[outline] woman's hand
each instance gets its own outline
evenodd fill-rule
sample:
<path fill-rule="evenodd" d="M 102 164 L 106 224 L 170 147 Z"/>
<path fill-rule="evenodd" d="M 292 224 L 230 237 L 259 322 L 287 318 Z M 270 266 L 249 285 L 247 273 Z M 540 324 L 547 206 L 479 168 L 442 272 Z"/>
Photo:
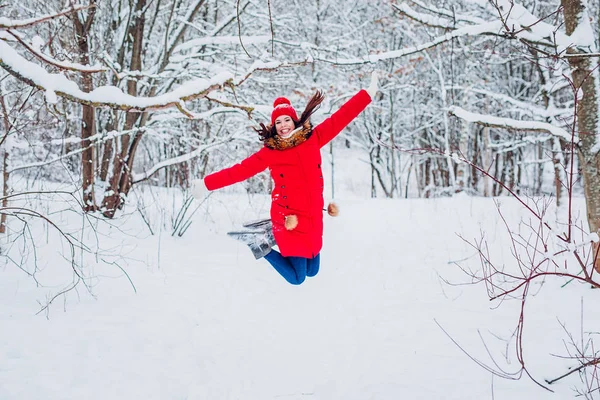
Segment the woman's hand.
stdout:
<path fill-rule="evenodd" d="M 203 179 L 197 179 L 192 181 L 191 186 L 191 190 L 192 194 L 196 199 L 201 200 L 202 200 L 208 196 L 209 192 L 209 191 L 206 186 Z"/>
<path fill-rule="evenodd" d="M 378 90 L 378 75 L 377 71 L 373 71 L 371 75 L 371 81 L 369 87 L 365 89 L 370 96 L 373 101 Z"/>

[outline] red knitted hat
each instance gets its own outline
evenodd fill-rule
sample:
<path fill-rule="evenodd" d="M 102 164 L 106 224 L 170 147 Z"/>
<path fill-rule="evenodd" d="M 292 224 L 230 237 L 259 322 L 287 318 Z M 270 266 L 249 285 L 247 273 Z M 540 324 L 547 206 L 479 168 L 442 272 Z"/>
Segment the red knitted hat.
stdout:
<path fill-rule="evenodd" d="M 274 125 L 275 121 L 278 117 L 282 115 L 286 115 L 292 118 L 297 123 L 298 119 L 295 109 L 291 105 L 290 101 L 284 97 L 278 97 L 274 102 L 273 106 L 274 108 L 272 112 L 271 119 L 271 125 Z"/>

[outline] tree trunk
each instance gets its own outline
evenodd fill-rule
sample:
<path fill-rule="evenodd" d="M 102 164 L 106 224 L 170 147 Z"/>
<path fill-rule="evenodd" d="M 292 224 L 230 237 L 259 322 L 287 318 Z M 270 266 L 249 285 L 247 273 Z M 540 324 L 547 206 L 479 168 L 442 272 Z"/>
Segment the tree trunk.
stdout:
<path fill-rule="evenodd" d="M 577 129 L 580 140 L 578 156 L 583 177 L 583 181 L 587 210 L 589 229 L 591 233 L 600 233 L 600 155 L 596 148 L 600 141 L 600 130 L 598 124 L 598 116 L 599 112 L 598 99 L 599 74 L 597 65 L 597 58 L 585 57 L 568 57 L 574 86 L 582 93 L 577 95 Z M 584 25 L 590 23 L 585 3 L 581 0 L 562 0 L 566 34 L 570 35 L 577 29 Z M 595 257 L 594 264 L 596 271 L 600 272 L 599 243 L 597 241 L 592 245 Z M 568 54 L 582 54 L 596 50 L 577 47 L 567 49 Z"/>
<path fill-rule="evenodd" d="M 121 190 L 121 194 L 127 196 L 132 185 L 132 177 L 133 165 L 136 152 L 138 146 L 143 136 L 142 131 L 137 131 L 134 136 L 130 146 L 126 161 L 127 162 L 121 178 L 120 186 Z M 122 207 L 122 201 L 119 207 Z"/>
<path fill-rule="evenodd" d="M 82 109 L 81 135 L 83 152 L 81 157 L 82 171 L 83 207 L 84 211 L 97 211 L 94 190 L 95 162 L 94 147 L 88 139 L 94 135 L 95 127 L 95 111 L 93 106 L 83 104 Z M 91 7 L 85 20 L 80 20 L 78 15 L 73 15 L 78 47 L 81 63 L 87 66 L 90 62 L 89 51 L 89 32 L 94 19 L 96 8 L 92 6 L 95 4 L 95 0 L 90 0 Z M 84 74 L 82 78 L 82 87 L 85 92 L 91 92 L 93 88 L 93 82 L 91 74 Z"/>
<path fill-rule="evenodd" d="M 468 187 L 472 188 L 476 191 L 478 190 L 479 180 L 479 175 L 478 170 L 474 167 L 477 165 L 483 165 L 483 155 L 481 151 L 481 146 L 480 142 L 482 135 L 482 130 L 477 127 L 472 127 L 475 129 L 475 133 L 473 136 L 473 150 L 472 155 L 470 160 L 471 164 L 470 177 Z"/>
<path fill-rule="evenodd" d="M 106 182 L 108 177 L 111 163 L 113 160 L 115 142 L 114 139 L 107 139 L 102 146 L 102 150 L 100 162 L 100 166 L 99 177 L 102 182 Z M 105 132 L 111 132 L 117 129 L 117 113 L 115 110 L 111 110 L 112 115 L 110 117 L 105 127 Z"/>
<path fill-rule="evenodd" d="M 82 145 L 83 150 L 82 154 L 83 206 L 84 211 L 96 211 L 97 209 L 95 198 L 94 184 L 95 168 L 95 148 L 88 139 L 94 134 L 95 120 L 95 111 L 93 107 L 85 105 L 82 108 L 82 125 L 81 129 Z M 91 77 L 87 77 L 91 82 Z"/>
<path fill-rule="evenodd" d="M 113 163 L 113 172 L 109 180 L 109 184 L 102 203 L 103 213 L 106 217 L 112 218 L 117 209 L 123 206 L 125 198 L 132 186 L 132 172 L 137 148 L 143 136 L 143 130 L 140 129 L 131 136 L 126 136 L 121 139 L 120 152 L 116 154 Z M 141 71 L 144 52 L 144 33 L 146 17 L 143 11 L 147 7 L 148 0 L 136 0 L 133 23 L 129 27 L 127 34 L 128 40 L 131 47 L 130 71 Z M 124 129 L 130 130 L 137 126 L 141 128 L 145 125 L 149 117 L 148 113 L 129 112 L 127 116 Z M 165 42 L 158 69 L 161 73 L 168 64 L 171 54 L 176 46 L 168 47 Z M 206 0 L 196 0 L 186 22 L 191 22 Z M 130 79 L 127 84 L 128 95 L 138 96 L 137 79 Z M 171 44 L 177 43 L 184 36 L 186 24 L 177 33 Z M 146 95 L 151 98 L 156 94 L 157 86 L 152 84 L 150 79 L 151 90 Z M 125 57 L 122 51 L 120 59 Z M 170 16 L 168 24 L 172 23 Z M 152 22 L 149 27 L 152 28 Z"/>
<path fill-rule="evenodd" d="M 553 137 L 551 142 L 552 160 L 554 169 L 557 216 L 557 222 L 567 223 L 566 219 L 561 219 L 563 214 L 562 210 L 566 209 L 567 205 L 566 199 L 567 197 L 567 192 L 566 188 L 569 183 L 566 176 L 567 163 L 563 149 L 565 148 L 562 141 L 558 137 Z M 530 51 L 536 62 L 535 64 L 541 84 L 541 94 L 545 110 L 548 109 L 550 104 L 550 95 L 547 89 L 549 67 L 542 67 L 541 62 L 537 52 Z M 543 164 L 538 162 L 538 183 L 536 187 L 538 194 L 541 193 L 541 189 L 543 177 Z M 544 150 L 541 142 L 538 146 L 538 160 L 542 159 Z M 546 123 L 553 123 L 551 118 L 547 116 Z"/>
<path fill-rule="evenodd" d="M 427 157 L 423 163 L 422 164 L 423 173 L 422 174 L 422 184 L 424 196 L 425 198 L 429 198 L 430 196 L 430 187 L 432 179 L 431 174 L 431 162 L 432 164 L 431 158 Z"/>
<path fill-rule="evenodd" d="M 109 170 L 111 161 L 113 156 L 114 148 L 114 139 L 108 139 L 103 146 L 101 163 L 100 164 L 100 180 L 104 182 L 107 180 Z"/>
<path fill-rule="evenodd" d="M 5 147 L 3 153 L 3 177 L 2 204 L 1 206 L 4 210 L 8 205 L 8 194 L 9 188 L 8 184 L 9 180 L 8 164 L 9 158 L 9 148 L 6 144 L 11 128 L 11 124 L 9 120 L 8 112 L 3 93 L 0 92 L 0 103 L 3 112 L 4 136 L 0 142 L 4 142 Z M 6 232 L 6 225 L 7 217 L 5 213 L 1 213 L 0 218 L 0 233 L 3 234 Z"/>
<path fill-rule="evenodd" d="M 131 171 L 129 167 L 129 160 L 133 158 L 132 155 L 133 142 L 130 136 L 126 135 L 120 139 L 120 149 L 113 159 L 113 171 L 108 181 L 107 189 L 102 204 L 103 215 L 109 218 L 113 217 L 117 209 L 121 208 L 124 200 L 121 195 L 126 185 L 128 191 L 131 178 Z M 136 124 L 139 113 L 135 112 L 129 112 L 126 119 L 124 130 L 131 130 Z"/>
<path fill-rule="evenodd" d="M 490 171 L 494 162 L 493 154 L 491 148 L 491 135 L 489 127 L 484 127 L 482 134 L 482 144 L 481 146 L 483 150 L 482 155 L 483 159 L 482 162 L 482 166 L 485 171 Z M 494 184 L 492 180 L 489 176 L 485 175 L 483 176 L 484 196 L 486 197 L 490 197 L 494 195 Z M 497 162 L 496 165 L 497 168 Z"/>
<path fill-rule="evenodd" d="M 535 174 L 534 183 L 534 196 L 540 196 L 542 192 L 544 165 L 541 161 L 544 156 L 544 143 L 538 143 L 535 148 L 536 154 Z"/>
<path fill-rule="evenodd" d="M 468 186 L 468 175 L 469 171 L 468 168 L 468 164 L 464 163 L 458 163 L 456 166 L 456 185 L 455 192 L 460 192 L 465 190 Z M 469 123 L 463 120 L 459 136 L 459 150 L 462 156 L 467 159 L 468 155 L 469 140 L 471 136 L 470 127 Z"/>
<path fill-rule="evenodd" d="M 572 183 L 567 179 L 566 172 L 567 164 L 564 157 L 561 142 L 559 138 L 553 136 L 552 141 L 552 159 L 554 167 L 555 184 L 556 192 L 556 221 L 558 226 L 562 226 L 568 222 L 566 215 L 568 215 L 567 211 L 568 201 L 568 193 L 566 185 Z"/>
<path fill-rule="evenodd" d="M 501 172 L 500 173 L 501 164 L 500 159 L 501 161 L 501 157 L 500 153 L 495 153 L 494 158 L 495 158 L 494 167 L 494 172 L 493 176 L 499 180 L 501 182 L 503 182 L 503 177 L 499 176 Z M 502 186 L 498 184 L 494 179 L 492 182 L 493 191 L 492 189 L 492 196 L 498 196 L 501 194 L 502 190 Z M 504 172 L 504 168 L 502 168 L 502 173 Z"/>
<path fill-rule="evenodd" d="M 110 177 L 102 204 L 103 215 L 109 218 L 113 217 L 117 209 L 122 207 L 124 199 L 121 194 L 127 194 L 131 185 L 131 168 L 133 165 L 134 154 L 142 135 L 141 130 L 133 135 L 135 135 L 133 139 L 127 135 L 122 137 L 120 141 L 120 150 L 113 159 L 113 171 Z M 135 21 L 128 29 L 128 37 L 132 45 L 130 67 L 130 71 L 141 71 L 142 67 L 143 43 L 144 36 L 145 14 L 142 12 L 146 5 L 146 0 L 138 0 L 134 9 Z M 126 117 L 124 130 L 132 130 L 136 125 L 141 114 L 138 112 L 129 112 Z M 130 79 L 127 83 L 127 93 L 132 96 L 137 96 L 137 79 Z"/>
<path fill-rule="evenodd" d="M 8 205 L 9 178 L 8 165 L 9 153 L 5 149 L 3 157 L 3 189 L 2 208 L 5 209 Z M 7 218 L 5 213 L 0 214 L 0 233 L 2 234 L 6 233 L 6 224 Z"/>
<path fill-rule="evenodd" d="M 504 161 L 504 165 L 505 169 L 504 178 L 502 181 L 510 190 L 513 190 L 515 186 L 515 155 L 513 151 L 509 151 L 505 154 Z"/>

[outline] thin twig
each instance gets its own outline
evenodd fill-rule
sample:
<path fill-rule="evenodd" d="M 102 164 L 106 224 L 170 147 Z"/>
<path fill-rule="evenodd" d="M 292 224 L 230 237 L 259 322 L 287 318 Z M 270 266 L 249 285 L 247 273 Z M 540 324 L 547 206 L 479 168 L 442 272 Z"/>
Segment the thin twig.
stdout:
<path fill-rule="evenodd" d="M 253 58 L 252 57 L 247 50 L 244 45 L 242 38 L 241 28 L 240 11 L 240 0 L 237 0 L 237 4 L 236 9 L 237 15 L 238 35 L 240 42 L 242 48 L 246 54 L 249 58 Z"/>

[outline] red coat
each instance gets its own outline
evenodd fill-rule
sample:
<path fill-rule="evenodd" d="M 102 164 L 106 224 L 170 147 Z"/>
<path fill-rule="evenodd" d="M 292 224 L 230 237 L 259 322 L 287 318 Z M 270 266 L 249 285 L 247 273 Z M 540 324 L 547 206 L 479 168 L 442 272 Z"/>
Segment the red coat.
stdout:
<path fill-rule="evenodd" d="M 322 247 L 323 223 L 323 209 L 324 205 L 323 192 L 324 188 L 320 149 L 342 131 L 356 116 L 362 112 L 372 100 L 366 90 L 361 90 L 344 104 L 341 108 L 313 129 L 313 133 L 308 140 L 295 147 L 284 150 L 275 150 L 264 147 L 238 164 L 206 176 L 204 180 L 208 190 L 215 190 L 245 180 L 268 168 L 275 185 L 271 195 L 272 201 L 270 215 L 272 220 L 275 239 L 283 256 L 294 256 L 312 258 L 318 254 Z M 294 230 L 288 231 L 283 224 L 287 215 L 296 215 L 299 223 Z"/>

